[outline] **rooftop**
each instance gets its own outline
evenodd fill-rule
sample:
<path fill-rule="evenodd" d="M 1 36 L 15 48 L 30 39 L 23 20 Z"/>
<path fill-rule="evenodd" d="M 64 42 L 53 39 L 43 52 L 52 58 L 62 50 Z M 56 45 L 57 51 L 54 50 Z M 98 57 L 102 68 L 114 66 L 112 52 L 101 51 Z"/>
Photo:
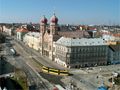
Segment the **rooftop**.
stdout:
<path fill-rule="evenodd" d="M 96 45 L 94 46 L 99 45 L 107 45 L 107 44 L 103 38 L 70 38 L 66 37 L 62 37 L 55 43 L 58 44 L 65 46 L 91 46 L 91 45 L 93 46 Z"/>
<path fill-rule="evenodd" d="M 57 33 L 61 36 L 67 37 L 74 38 L 72 37 L 77 38 L 90 37 L 89 33 L 85 31 L 77 30 L 75 31 L 71 31 L 59 32 Z"/>
<path fill-rule="evenodd" d="M 32 36 L 38 38 L 40 37 L 40 33 L 38 32 L 28 32 L 26 35 Z"/>
<path fill-rule="evenodd" d="M 28 29 L 24 28 L 17 28 L 16 32 L 28 32 Z"/>

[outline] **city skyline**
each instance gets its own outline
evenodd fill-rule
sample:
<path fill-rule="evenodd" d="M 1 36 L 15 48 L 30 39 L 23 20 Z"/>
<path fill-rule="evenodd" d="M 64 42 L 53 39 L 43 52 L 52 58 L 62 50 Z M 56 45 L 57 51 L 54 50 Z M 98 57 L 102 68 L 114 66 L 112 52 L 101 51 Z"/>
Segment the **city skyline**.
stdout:
<path fill-rule="evenodd" d="M 120 0 L 43 0 L 0 0 L 0 90 L 57 90 L 99 90 L 103 89 L 106 90 L 120 90 L 120 10 Z"/>
<path fill-rule="evenodd" d="M 47 18 L 49 22 L 50 18 L 53 15 L 54 11 L 59 20 L 59 24 L 94 24 L 108 24 L 110 25 L 115 24 L 119 24 L 120 26 L 120 9 L 119 11 L 120 5 L 119 7 L 120 0 L 82 0 L 75 0 L 77 1 L 71 0 L 65 0 L 67 1 L 61 0 L 40 0 L 31 0 L 27 1 L 21 0 L 20 1 L 16 0 L 8 1 L 10 0 L 0 0 L 0 23 L 27 23 L 31 22 L 35 23 L 39 23 L 42 16 L 45 15 Z"/>

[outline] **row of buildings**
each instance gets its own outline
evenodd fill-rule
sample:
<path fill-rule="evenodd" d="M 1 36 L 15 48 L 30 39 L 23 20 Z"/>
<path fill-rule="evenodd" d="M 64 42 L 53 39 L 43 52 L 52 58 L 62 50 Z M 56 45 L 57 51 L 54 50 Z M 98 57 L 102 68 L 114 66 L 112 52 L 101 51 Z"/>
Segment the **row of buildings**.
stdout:
<path fill-rule="evenodd" d="M 97 30 L 96 28 L 87 30 L 88 29 L 81 29 L 84 27 L 80 27 L 80 29 L 76 28 L 73 29 L 75 30 L 69 30 L 69 28 L 60 27 L 58 24 L 58 19 L 55 14 L 51 17 L 50 22 L 50 24 L 47 23 L 47 19 L 44 15 L 43 17 L 40 21 L 40 25 L 39 32 L 37 31 L 30 31 L 28 30 L 26 25 L 23 25 L 16 30 L 17 34 L 17 39 L 23 41 L 25 44 L 26 45 L 36 50 L 42 55 L 49 58 L 52 61 L 54 61 L 59 64 L 65 67 L 71 68 L 73 67 L 80 68 L 78 67 L 95 66 L 100 65 L 115 64 L 120 63 L 120 36 L 119 34 L 116 36 L 108 30 Z"/>

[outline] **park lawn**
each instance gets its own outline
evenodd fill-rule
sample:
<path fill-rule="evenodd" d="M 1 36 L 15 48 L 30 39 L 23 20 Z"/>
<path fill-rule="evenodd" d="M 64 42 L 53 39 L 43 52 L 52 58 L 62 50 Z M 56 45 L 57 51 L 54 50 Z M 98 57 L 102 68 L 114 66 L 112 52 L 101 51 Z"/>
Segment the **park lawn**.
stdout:
<path fill-rule="evenodd" d="M 16 69 L 15 72 L 15 76 L 10 79 L 12 79 L 16 81 L 23 89 L 24 90 L 28 90 L 27 79 L 26 75 L 25 74 L 22 70 L 18 69 Z"/>

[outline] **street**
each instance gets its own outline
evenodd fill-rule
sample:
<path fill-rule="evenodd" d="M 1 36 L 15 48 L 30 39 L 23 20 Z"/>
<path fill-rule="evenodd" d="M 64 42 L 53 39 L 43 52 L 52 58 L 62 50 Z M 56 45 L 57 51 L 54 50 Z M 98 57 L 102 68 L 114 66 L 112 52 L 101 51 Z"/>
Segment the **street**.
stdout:
<path fill-rule="evenodd" d="M 19 90 L 23 90 L 21 86 L 15 81 L 10 78 L 10 76 L 14 76 L 14 71 L 15 67 L 8 62 L 7 61 L 8 58 L 6 57 L 7 56 L 2 54 L 0 58 L 0 86 L 2 89 L 5 88 L 8 90 L 17 90 L 15 89 Z M 3 51 L 5 50 L 4 48 Z"/>
<path fill-rule="evenodd" d="M 20 49 L 22 48 L 18 48 L 17 51 L 19 50 L 20 56 L 14 56 L 10 55 L 9 49 L 7 46 L 5 50 L 6 50 L 7 61 L 11 63 L 13 65 L 18 68 L 21 68 L 26 74 L 28 78 L 28 82 L 29 88 L 31 90 L 35 89 L 33 90 L 49 90 L 51 88 L 51 84 L 48 83 L 50 82 L 48 82 L 41 77 L 39 77 L 41 76 L 37 74 L 35 70 L 32 70 L 35 68 L 31 68 L 27 63 L 28 62 L 30 58 L 28 58 L 28 54 L 24 52 L 26 51 L 22 50 Z M 12 46 L 16 48 L 16 44 L 13 43 L 11 39 L 10 43 L 15 45 L 14 46 Z"/>
<path fill-rule="evenodd" d="M 58 69 L 68 69 L 64 67 L 62 67 L 56 63 L 52 61 L 46 57 L 41 56 L 40 53 L 31 48 L 30 49 L 27 45 L 26 47 L 25 44 L 23 42 L 19 41 L 18 42 L 15 38 L 13 42 L 14 42 L 14 44 L 18 47 L 16 48 L 21 48 L 21 50 L 24 50 L 27 54 L 28 52 L 28 58 L 31 57 L 35 58 L 35 59 L 37 62 L 42 64 L 48 67 L 50 67 Z"/>

